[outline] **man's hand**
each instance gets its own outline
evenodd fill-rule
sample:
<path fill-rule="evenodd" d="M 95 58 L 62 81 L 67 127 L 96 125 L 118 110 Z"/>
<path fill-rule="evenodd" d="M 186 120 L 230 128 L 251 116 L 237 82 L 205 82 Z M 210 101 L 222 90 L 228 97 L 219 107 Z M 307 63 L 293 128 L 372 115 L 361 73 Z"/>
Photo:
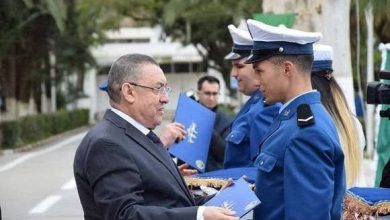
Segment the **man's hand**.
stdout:
<path fill-rule="evenodd" d="M 165 126 L 162 130 L 160 135 L 160 139 L 163 144 L 166 148 L 169 148 L 174 142 L 178 142 L 182 141 L 185 137 L 186 133 L 184 125 L 181 124 L 176 122 L 173 122 L 166 125 Z"/>
<path fill-rule="evenodd" d="M 179 166 L 178 167 L 178 168 L 182 176 L 190 176 L 198 173 L 198 171 L 194 169 L 188 169 L 189 165 L 187 164 L 183 164 Z"/>
<path fill-rule="evenodd" d="M 204 220 L 239 220 L 239 218 L 234 216 L 235 214 L 235 212 L 227 209 L 219 208 L 221 207 L 207 206 L 209 207 L 205 207 L 203 214 Z"/>

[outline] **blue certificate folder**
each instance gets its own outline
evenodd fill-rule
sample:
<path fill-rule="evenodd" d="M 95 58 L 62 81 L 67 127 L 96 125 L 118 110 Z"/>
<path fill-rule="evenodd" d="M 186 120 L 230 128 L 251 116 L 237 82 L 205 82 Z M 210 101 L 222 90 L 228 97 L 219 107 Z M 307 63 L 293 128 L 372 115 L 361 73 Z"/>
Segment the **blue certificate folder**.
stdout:
<path fill-rule="evenodd" d="M 236 216 L 241 217 L 248 213 L 248 212 L 252 210 L 261 203 L 256 195 L 250 188 L 247 182 L 243 178 L 239 178 L 241 179 L 236 180 L 233 185 L 223 190 L 206 203 L 205 206 L 215 206 L 224 208 L 229 209 L 236 212 Z"/>
<path fill-rule="evenodd" d="M 187 133 L 184 140 L 172 146 L 169 150 L 170 153 L 182 160 L 201 172 L 205 171 L 206 164 L 209 150 L 209 146 L 215 121 L 215 113 L 205 107 L 192 99 L 183 94 L 181 94 L 179 98 L 178 105 L 175 116 L 175 121 L 184 125 Z"/>
<path fill-rule="evenodd" d="M 212 178 L 225 179 L 232 178 L 233 180 L 237 180 L 243 176 L 245 175 L 246 176 L 246 180 L 250 183 L 255 183 L 257 172 L 257 168 L 255 167 L 238 167 L 236 168 L 223 169 L 202 173 L 201 173 L 194 175 L 195 177 L 208 178 Z"/>

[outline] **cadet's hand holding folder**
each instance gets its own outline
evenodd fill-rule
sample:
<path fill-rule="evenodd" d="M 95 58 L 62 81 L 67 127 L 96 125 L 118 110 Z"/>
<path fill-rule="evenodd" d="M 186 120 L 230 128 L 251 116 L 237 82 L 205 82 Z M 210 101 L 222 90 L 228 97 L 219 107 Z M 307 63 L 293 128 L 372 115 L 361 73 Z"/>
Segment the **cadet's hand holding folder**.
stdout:
<path fill-rule="evenodd" d="M 178 122 L 184 125 L 187 133 L 184 140 L 172 146 L 168 151 L 172 154 L 198 170 L 204 172 L 206 165 L 211 137 L 215 118 L 215 113 L 183 94 L 181 94 L 179 98 L 178 106 L 176 111 L 175 122 Z"/>
<path fill-rule="evenodd" d="M 233 185 L 223 190 L 205 204 L 205 206 L 215 206 L 225 208 L 236 212 L 236 216 L 241 217 L 253 209 L 260 204 L 260 201 L 255 194 L 250 188 L 247 182 L 242 178 L 235 181 Z"/>

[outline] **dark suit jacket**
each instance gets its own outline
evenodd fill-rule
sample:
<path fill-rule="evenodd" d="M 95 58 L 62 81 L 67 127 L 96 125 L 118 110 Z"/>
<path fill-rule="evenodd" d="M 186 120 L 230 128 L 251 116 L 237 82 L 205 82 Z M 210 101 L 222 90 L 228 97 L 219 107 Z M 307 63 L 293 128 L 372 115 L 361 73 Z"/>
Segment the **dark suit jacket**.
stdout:
<path fill-rule="evenodd" d="M 197 211 L 194 201 L 174 163 L 154 144 L 141 132 L 129 123 L 110 110 L 106 111 L 104 120 L 91 129 L 81 143 L 77 150 L 74 162 L 74 173 L 79 195 L 84 212 L 85 219 L 91 220 L 100 219 L 113 220 L 117 219 L 150 220 L 195 220 Z"/>

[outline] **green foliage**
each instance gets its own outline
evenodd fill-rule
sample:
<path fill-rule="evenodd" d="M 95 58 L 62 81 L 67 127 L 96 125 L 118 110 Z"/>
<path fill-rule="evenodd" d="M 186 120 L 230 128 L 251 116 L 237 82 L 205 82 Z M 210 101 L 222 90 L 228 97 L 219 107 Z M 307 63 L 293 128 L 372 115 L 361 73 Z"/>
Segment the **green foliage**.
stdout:
<path fill-rule="evenodd" d="M 367 55 L 367 30 L 365 16 L 365 11 L 369 6 L 371 4 L 373 10 L 374 28 L 374 33 L 376 41 L 374 48 L 374 66 L 375 70 L 379 70 L 381 61 L 381 53 L 377 50 L 379 43 L 390 43 L 390 32 L 388 31 L 390 28 L 390 16 L 388 12 L 390 9 L 390 0 L 382 0 L 378 1 L 366 0 L 356 0 L 351 2 L 350 25 L 351 32 L 350 37 L 351 47 L 352 65 L 354 78 L 355 88 L 357 87 L 357 63 L 358 57 L 360 60 L 360 66 L 359 64 L 361 83 L 361 87 L 365 89 L 367 82 L 366 77 Z M 360 52 L 358 55 L 357 52 L 358 43 L 357 36 L 357 31 L 359 25 L 360 31 Z M 359 4 L 359 12 L 356 11 L 356 5 L 357 1 Z M 359 24 L 357 24 L 357 14 L 361 16 L 358 16 Z"/>
<path fill-rule="evenodd" d="M 21 40 L 29 36 L 24 35 L 26 31 L 33 26 L 39 25 L 39 19 L 45 17 L 45 19 L 52 18 L 55 22 L 56 27 L 60 31 L 64 31 L 64 23 L 66 16 L 64 9 L 64 0 L 55 0 L 57 1 L 47 0 L 34 1 L 28 0 L 5 0 L 0 2 L 0 17 L 3 22 L 0 26 L 0 57 L 4 54 L 6 55 L 7 50 L 14 44 L 16 40 Z M 35 33 L 39 35 L 43 33 Z M 48 26 L 47 29 L 52 28 Z"/>
<path fill-rule="evenodd" d="M 65 94 L 61 91 L 57 91 L 56 96 L 56 105 L 58 110 L 64 109 L 66 108 L 67 100 Z"/>
<path fill-rule="evenodd" d="M 62 110 L 52 114 L 44 114 L 24 117 L 16 121 L 12 121 L 6 122 L 1 123 L 0 128 L 1 136 L 3 137 L 1 145 L 3 149 L 16 148 L 28 144 L 36 142 L 57 134 L 76 128 L 87 125 L 89 118 L 89 111 L 86 109 L 79 109 L 72 111 L 68 111 Z"/>
<path fill-rule="evenodd" d="M 171 36 L 175 39 L 179 40 L 186 44 L 192 44 L 197 47 L 201 51 L 198 46 L 202 46 L 208 52 L 203 55 L 205 63 L 210 67 L 220 71 L 223 75 L 226 83 L 229 85 L 230 81 L 230 64 L 223 59 L 225 55 L 229 52 L 232 44 L 227 28 L 228 24 L 233 24 L 238 25 L 241 19 L 250 19 L 255 12 L 261 12 L 261 1 L 239 0 L 241 1 L 231 0 L 193 0 L 189 1 L 173 0 L 169 0 L 163 9 L 163 15 L 161 20 L 159 21 L 162 25 L 167 34 Z"/>
<path fill-rule="evenodd" d="M 95 25 L 101 19 L 94 19 L 93 11 L 86 13 L 78 6 L 84 1 L 66 0 L 5 0 L 0 2 L 0 19 L 3 23 L 0 26 L 0 67 L 0 80 L 7 81 L 5 85 L 5 89 L 9 98 L 14 98 L 18 101 L 24 102 L 28 102 L 33 92 L 34 94 L 35 102 L 40 104 L 41 92 L 41 83 L 49 85 L 50 59 L 49 53 L 54 52 L 56 59 L 56 83 L 57 87 L 61 83 L 65 76 L 76 73 L 78 78 L 76 88 L 77 92 L 83 91 L 83 76 L 86 69 L 94 65 L 95 61 L 89 51 L 89 47 L 100 40 L 99 34 L 104 31 L 99 25 Z M 46 90 L 46 96 L 51 97 L 50 90 Z"/>
<path fill-rule="evenodd" d="M 2 143 L 1 145 L 3 149 L 11 148 L 16 145 L 20 145 L 20 127 L 18 123 L 19 122 L 13 121 L 9 121 L 11 122 L 3 123 L 1 125 Z M 1 146 L 0 148 L 1 150 Z"/>

